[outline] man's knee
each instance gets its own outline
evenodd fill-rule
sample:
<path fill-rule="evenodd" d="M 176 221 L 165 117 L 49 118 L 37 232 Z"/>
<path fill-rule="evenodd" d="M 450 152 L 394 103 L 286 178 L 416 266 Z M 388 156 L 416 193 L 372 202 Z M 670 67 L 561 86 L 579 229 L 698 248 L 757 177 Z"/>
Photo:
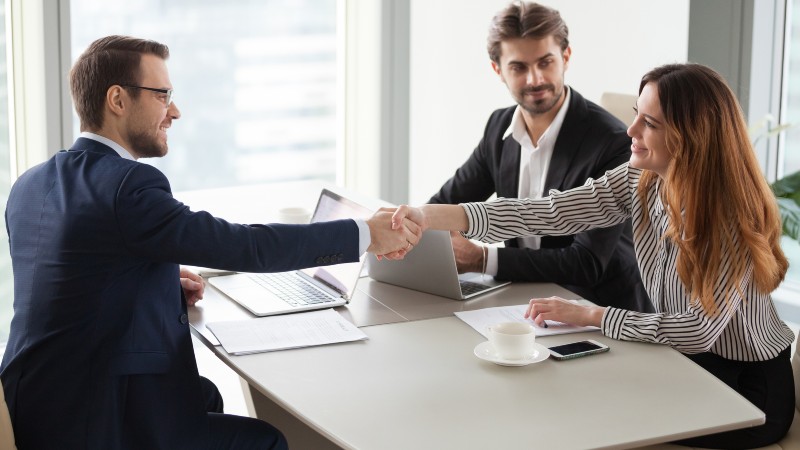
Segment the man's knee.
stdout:
<path fill-rule="evenodd" d="M 224 403 L 222 395 L 214 383 L 204 377 L 200 376 L 200 381 L 202 396 L 206 412 L 217 413 L 223 413 Z"/>

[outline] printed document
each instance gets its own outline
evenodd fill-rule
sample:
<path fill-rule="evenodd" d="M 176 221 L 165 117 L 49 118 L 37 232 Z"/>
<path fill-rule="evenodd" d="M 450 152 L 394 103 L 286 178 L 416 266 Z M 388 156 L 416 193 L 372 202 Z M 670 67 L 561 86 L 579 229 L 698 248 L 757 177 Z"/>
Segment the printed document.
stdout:
<path fill-rule="evenodd" d="M 487 308 L 476 310 L 455 312 L 454 314 L 488 339 L 487 332 L 488 326 L 503 322 L 519 322 L 532 324 L 536 329 L 536 337 L 552 335 L 582 332 L 600 330 L 596 327 L 585 327 L 569 325 L 561 322 L 547 320 L 547 328 L 536 326 L 532 320 L 523 318 L 523 316 L 529 304 Z"/>
<path fill-rule="evenodd" d="M 233 321 L 211 322 L 207 326 L 218 339 L 228 354 L 238 355 L 328 344 L 361 340 L 369 338 L 364 333 L 332 309 Z"/>

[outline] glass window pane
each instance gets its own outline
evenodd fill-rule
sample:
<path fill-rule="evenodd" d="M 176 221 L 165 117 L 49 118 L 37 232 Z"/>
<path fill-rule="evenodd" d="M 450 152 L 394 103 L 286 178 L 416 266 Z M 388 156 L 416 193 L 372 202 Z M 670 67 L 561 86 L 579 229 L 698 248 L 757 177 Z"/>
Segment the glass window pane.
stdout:
<path fill-rule="evenodd" d="M 790 0 L 787 4 L 787 35 L 784 47 L 787 66 L 785 88 L 785 94 L 786 102 L 783 106 L 783 123 L 800 124 L 800 0 Z M 784 176 L 800 170 L 800 126 L 796 125 L 786 131 L 784 140 L 782 142 L 782 157 L 779 163 Z M 790 263 L 783 287 L 800 288 L 800 245 L 789 237 L 783 236 L 781 245 Z"/>
<path fill-rule="evenodd" d="M 0 202 L 5 206 L 12 181 L 9 135 L 9 115 L 6 52 L 7 41 L 5 23 L 5 0 L 0 0 Z M 3 214 L 2 235 L 0 242 L 0 342 L 6 342 L 8 335 L 10 322 L 13 314 L 12 304 L 13 300 L 13 277 L 6 229 Z"/>
<path fill-rule="evenodd" d="M 784 107 L 784 122 L 800 124 L 800 0 L 791 0 L 787 10 L 788 16 L 787 26 L 789 30 L 787 35 L 786 50 L 787 65 L 788 65 L 786 85 L 786 103 Z M 800 127 L 796 126 L 786 131 L 783 146 L 783 174 L 789 174 L 800 170 Z"/>
<path fill-rule="evenodd" d="M 334 182 L 336 177 L 336 126 L 337 75 L 336 0 L 240 0 L 227 2 L 195 0 L 71 0 L 72 57 L 73 61 L 94 39 L 111 34 L 124 34 L 156 40 L 170 46 L 168 67 L 175 92 L 174 99 L 183 116 L 169 130 L 169 153 L 166 158 L 142 160 L 158 167 L 166 173 L 175 191 L 278 181 L 317 179 Z"/>

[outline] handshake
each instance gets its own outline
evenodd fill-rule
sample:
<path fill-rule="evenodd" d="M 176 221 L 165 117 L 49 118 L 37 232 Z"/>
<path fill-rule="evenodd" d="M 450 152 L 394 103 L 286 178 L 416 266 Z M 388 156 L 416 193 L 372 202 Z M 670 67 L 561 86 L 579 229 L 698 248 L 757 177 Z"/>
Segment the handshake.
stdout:
<path fill-rule="evenodd" d="M 366 221 L 370 229 L 371 241 L 367 251 L 374 254 L 379 258 L 401 259 L 417 245 L 423 233 L 429 226 L 426 216 L 421 208 L 415 208 L 404 205 L 397 208 L 382 208 Z"/>

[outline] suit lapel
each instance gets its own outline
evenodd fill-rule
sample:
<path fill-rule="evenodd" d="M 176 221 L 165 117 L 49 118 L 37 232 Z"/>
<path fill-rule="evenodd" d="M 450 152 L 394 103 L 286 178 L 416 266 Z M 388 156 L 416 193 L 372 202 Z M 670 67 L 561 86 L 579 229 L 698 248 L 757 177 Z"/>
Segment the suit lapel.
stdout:
<path fill-rule="evenodd" d="M 546 196 L 550 189 L 556 189 L 563 190 L 563 185 L 566 174 L 576 154 L 588 128 L 584 124 L 588 114 L 588 109 L 584 98 L 572 88 L 569 108 L 563 122 L 555 144 L 546 179 L 545 188 L 542 194 Z"/>
<path fill-rule="evenodd" d="M 503 197 L 516 198 L 519 192 L 520 160 L 520 144 L 510 135 L 503 141 L 502 156 L 500 163 L 499 178 L 497 181 L 497 193 L 498 197 Z"/>

